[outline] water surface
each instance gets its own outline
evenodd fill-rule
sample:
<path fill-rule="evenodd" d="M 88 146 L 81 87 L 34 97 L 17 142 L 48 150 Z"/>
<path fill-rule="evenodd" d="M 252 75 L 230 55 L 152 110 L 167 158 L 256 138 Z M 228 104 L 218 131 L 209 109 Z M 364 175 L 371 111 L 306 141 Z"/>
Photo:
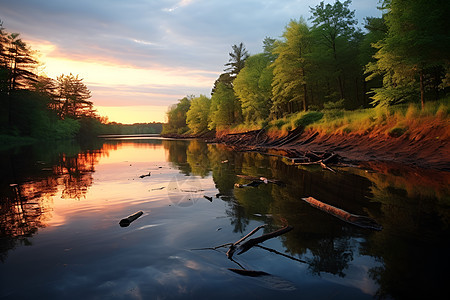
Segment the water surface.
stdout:
<path fill-rule="evenodd" d="M 445 294 L 448 289 L 450 203 L 449 174 L 372 162 L 361 168 L 337 168 L 337 174 L 314 166 L 307 168 L 293 165 L 282 158 L 254 153 L 235 152 L 222 145 L 207 144 L 198 140 L 168 140 L 159 138 L 115 137 L 81 145 L 73 142 L 30 145 L 1 152 L 0 206 L 0 297 L 14 299 L 215 299 L 245 298 L 272 299 L 277 296 L 286 299 L 365 299 L 381 298 L 404 299 L 431 297 Z M 197 250 L 236 241 L 262 223 L 268 225 L 253 237 L 281 228 L 287 223 L 295 228 L 290 232 L 266 242 L 262 245 L 275 251 L 255 247 L 231 261 L 227 259 L 225 247 L 214 250 Z M 309 205 L 300 198 L 310 196 L 352 213 L 371 217 L 384 227 L 381 231 L 360 228 L 344 222 Z M 246 175 L 281 180 L 284 184 L 262 184 L 257 187 L 236 188 L 235 183 L 244 184 L 251 182 L 236 175 Z M 120 219 L 142 210 L 143 215 L 127 227 L 119 227 Z M 243 276 L 228 269 L 242 269 L 260 272 L 263 276 Z"/>

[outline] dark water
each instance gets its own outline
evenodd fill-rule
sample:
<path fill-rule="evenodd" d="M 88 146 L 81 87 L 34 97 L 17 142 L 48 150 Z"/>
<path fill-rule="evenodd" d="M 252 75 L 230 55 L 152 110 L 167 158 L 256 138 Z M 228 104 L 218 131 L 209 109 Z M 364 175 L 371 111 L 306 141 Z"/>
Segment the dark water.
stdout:
<path fill-rule="evenodd" d="M 450 260 L 450 211 L 449 174 L 413 169 L 378 163 L 368 164 L 365 169 L 351 168 L 337 168 L 337 174 L 313 166 L 306 168 L 292 165 L 282 158 L 254 153 L 234 152 L 221 145 L 210 145 L 194 140 L 130 139 L 103 139 L 87 145 L 72 143 L 37 144 L 1 152 L 0 205 L 0 298 L 15 299 L 347 299 L 440 299 L 448 295 Z M 280 228 L 287 223 L 295 228 L 290 232 L 266 241 L 262 245 L 278 252 L 256 247 L 243 254 L 234 256 L 235 261 L 227 260 L 225 247 L 214 250 L 194 250 L 236 241 L 259 225 L 266 224 L 265 234 Z M 342 221 L 300 200 L 308 195 L 352 213 L 371 217 L 384 227 L 381 231 L 360 228 Z M 285 185 L 262 184 L 257 187 L 236 188 L 234 183 L 250 183 L 238 174 L 281 180 Z M 145 213 L 128 227 L 119 227 L 120 219 L 139 211 Z M 232 272 L 230 268 L 264 272 L 262 276 L 246 276 Z"/>

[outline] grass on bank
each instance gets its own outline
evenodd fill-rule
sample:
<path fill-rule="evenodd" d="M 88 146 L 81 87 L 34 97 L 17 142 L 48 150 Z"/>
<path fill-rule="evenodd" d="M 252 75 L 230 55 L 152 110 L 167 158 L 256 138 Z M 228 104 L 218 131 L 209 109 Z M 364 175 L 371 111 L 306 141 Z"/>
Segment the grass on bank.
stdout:
<path fill-rule="evenodd" d="M 379 107 L 355 110 L 350 111 L 342 109 L 327 109 L 320 111 L 311 111 L 295 113 L 284 118 L 270 121 L 263 121 L 258 124 L 241 124 L 227 129 L 217 130 L 217 136 L 232 133 L 237 133 L 266 128 L 270 136 L 284 136 L 290 131 L 300 126 L 304 127 L 306 131 L 316 131 L 322 134 L 369 134 L 378 135 L 382 134 L 394 137 L 398 137 L 415 129 L 417 130 L 425 126 L 429 127 L 438 126 L 446 128 L 446 136 L 450 136 L 450 128 L 447 126 L 450 120 L 450 97 L 436 101 L 426 103 L 423 110 L 419 104 L 404 104 L 386 107 Z"/>

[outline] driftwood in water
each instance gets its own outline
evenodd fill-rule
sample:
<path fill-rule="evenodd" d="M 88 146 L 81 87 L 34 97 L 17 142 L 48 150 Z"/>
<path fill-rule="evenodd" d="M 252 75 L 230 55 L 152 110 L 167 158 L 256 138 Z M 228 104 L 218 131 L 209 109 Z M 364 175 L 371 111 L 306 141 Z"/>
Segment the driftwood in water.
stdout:
<path fill-rule="evenodd" d="M 254 238 L 247 241 L 238 247 L 238 250 L 237 255 L 244 253 L 250 249 L 254 246 L 267 240 L 281 235 L 290 231 L 294 228 L 293 227 L 288 225 L 286 226 L 273 232 L 261 235 L 260 237 Z"/>
<path fill-rule="evenodd" d="M 280 252 L 274 249 L 268 248 L 258 244 L 270 239 L 279 236 L 292 230 L 293 227 L 287 225 L 284 227 L 275 231 L 261 235 L 260 237 L 254 238 L 244 242 L 245 240 L 267 225 L 264 224 L 259 226 L 254 229 L 249 233 L 237 241 L 233 243 L 228 243 L 213 247 L 192 249 L 195 250 L 216 250 L 223 247 L 229 247 L 229 248 L 226 254 L 229 260 L 237 264 L 241 268 L 239 269 L 229 268 L 229 270 L 235 273 L 245 276 L 255 277 L 266 276 L 271 276 L 270 274 L 262 271 L 248 270 L 238 262 L 233 259 L 233 254 L 238 251 L 237 255 L 241 254 L 247 251 L 253 247 L 259 247 L 259 248 L 270 252 L 290 259 L 296 261 L 303 263 L 308 263 L 305 261 Z M 238 245 L 243 242 L 243 245 Z"/>
<path fill-rule="evenodd" d="M 120 219 L 119 225 L 122 227 L 127 227 L 134 221 L 142 215 L 144 213 L 141 211 L 138 212 L 132 215 L 128 216 L 128 217 L 121 220 Z"/>
<path fill-rule="evenodd" d="M 265 177 L 261 176 L 260 177 L 245 175 L 237 175 L 237 177 L 243 178 L 249 180 L 251 180 L 255 182 L 263 183 L 267 184 L 268 183 L 276 184 L 282 186 L 285 184 L 282 181 L 274 179 L 269 179 Z"/>
<path fill-rule="evenodd" d="M 338 154 L 326 152 L 320 155 L 316 153 L 312 152 L 309 152 L 305 153 L 303 158 L 301 157 L 292 158 L 291 161 L 296 165 L 310 165 L 317 164 L 321 165 L 322 168 L 330 171 L 334 173 L 336 173 L 337 172 L 326 164 L 337 162 L 339 159 Z"/>
<path fill-rule="evenodd" d="M 372 219 L 368 217 L 354 214 L 352 214 L 346 211 L 328 204 L 322 202 L 312 197 L 306 198 L 301 198 L 312 206 L 319 209 L 344 221 L 349 223 L 363 228 L 367 228 L 377 230 L 381 230 L 382 226 Z"/>
<path fill-rule="evenodd" d="M 251 239 L 245 242 L 245 240 L 267 225 L 265 224 L 259 226 L 254 229 L 249 233 L 237 241 L 233 243 L 228 243 L 213 247 L 202 248 L 192 249 L 195 250 L 216 250 L 223 247 L 229 247 L 229 248 L 226 254 L 229 259 L 232 260 L 233 254 L 238 251 L 237 255 L 241 254 L 247 251 L 253 247 L 267 240 L 272 238 L 277 237 L 292 230 L 294 227 L 286 225 L 286 226 L 282 228 L 272 232 L 264 234 L 259 237 Z M 279 254 L 274 249 L 272 252 Z M 244 243 L 240 245 L 243 241 L 244 242 Z M 263 249 L 268 250 L 263 247 Z"/>
<path fill-rule="evenodd" d="M 272 238 L 277 237 L 292 230 L 294 228 L 288 225 L 276 231 L 261 235 L 260 237 L 254 238 L 247 241 L 240 245 L 239 244 L 252 235 L 257 231 L 265 225 L 256 228 L 246 236 L 242 238 L 238 241 L 231 245 L 227 253 L 227 257 L 231 260 L 233 255 L 237 250 L 237 255 L 239 255 L 246 252 L 253 247 L 260 243 Z"/>
<path fill-rule="evenodd" d="M 151 176 L 151 172 L 147 173 L 149 174 L 145 174 L 138 176 L 141 178 L 148 177 L 146 176 Z"/>

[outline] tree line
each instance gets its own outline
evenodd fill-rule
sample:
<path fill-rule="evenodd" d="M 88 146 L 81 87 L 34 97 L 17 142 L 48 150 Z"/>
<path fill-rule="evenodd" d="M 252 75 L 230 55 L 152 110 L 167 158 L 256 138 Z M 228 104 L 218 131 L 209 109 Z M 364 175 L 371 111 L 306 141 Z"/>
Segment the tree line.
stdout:
<path fill-rule="evenodd" d="M 302 18 L 290 21 L 279 39 L 266 37 L 263 43 L 263 52 L 250 56 L 243 43 L 233 45 L 224 71 L 215 82 L 210 97 L 205 95 L 185 97 L 170 107 L 167 113 L 168 121 L 162 132 L 182 134 L 188 132 L 197 134 L 211 130 L 227 128 L 240 124 L 264 126 L 270 121 L 303 111 L 316 111 L 326 109 L 346 109 L 351 110 L 376 106 L 386 106 L 409 102 L 418 102 L 423 106 L 426 101 L 437 100 L 447 96 L 450 84 L 450 32 L 446 14 L 449 10 L 450 2 L 441 0 L 380 0 L 382 17 L 365 17 L 364 31 L 356 26 L 355 11 L 350 9 L 351 0 L 342 2 L 337 1 L 333 4 L 320 3 L 314 7 L 310 7 L 310 25 Z"/>
<path fill-rule="evenodd" d="M 57 139 L 79 137 L 87 137 L 110 133 L 115 134 L 160 133 L 162 129 L 162 123 L 125 125 L 114 123 L 108 123 L 107 118 L 99 116 L 94 108 L 91 98 L 91 92 L 84 83 L 82 78 L 71 73 L 67 75 L 63 74 L 54 79 L 38 75 L 38 70 L 41 65 L 37 58 L 37 53 L 30 48 L 20 37 L 18 33 L 8 33 L 0 20 L 0 136 L 24 136 L 41 139 Z"/>

